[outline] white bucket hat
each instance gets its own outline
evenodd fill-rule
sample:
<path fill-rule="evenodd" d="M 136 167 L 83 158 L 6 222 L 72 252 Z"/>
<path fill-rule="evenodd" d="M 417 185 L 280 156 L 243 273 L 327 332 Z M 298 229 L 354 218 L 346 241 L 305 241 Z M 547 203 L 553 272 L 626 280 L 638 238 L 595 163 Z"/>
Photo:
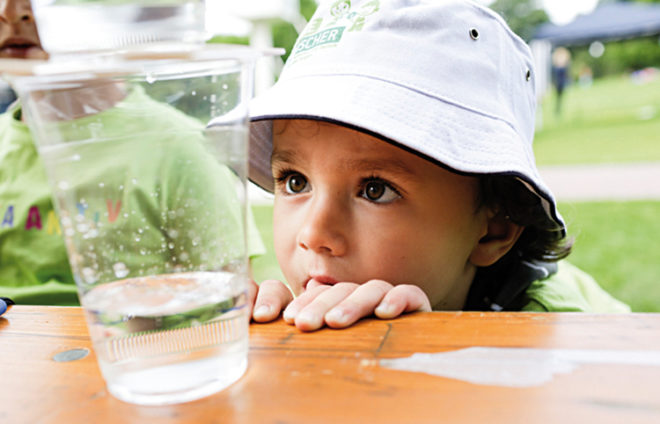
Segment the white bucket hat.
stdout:
<path fill-rule="evenodd" d="M 532 148 L 536 103 L 533 60 L 528 46 L 512 32 L 500 17 L 489 9 L 465 0 L 340 0 L 322 2 L 294 46 L 278 82 L 268 91 L 254 99 L 250 106 L 250 179 L 266 190 L 274 190 L 270 164 L 273 119 L 300 118 L 332 122 L 363 131 L 390 142 L 461 173 L 472 174 L 504 174 L 518 177 L 540 200 L 549 219 L 565 232 L 563 220 L 556 209 L 555 200 L 538 173 Z"/>

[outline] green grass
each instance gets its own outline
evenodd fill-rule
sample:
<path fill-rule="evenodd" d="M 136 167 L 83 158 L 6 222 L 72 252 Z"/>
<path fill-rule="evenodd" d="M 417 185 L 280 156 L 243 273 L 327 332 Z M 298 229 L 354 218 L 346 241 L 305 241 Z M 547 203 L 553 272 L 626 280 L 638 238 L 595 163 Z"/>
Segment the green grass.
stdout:
<path fill-rule="evenodd" d="M 657 239 L 654 235 L 660 235 L 660 201 L 641 201 L 637 202 L 596 202 L 562 203 L 559 206 L 566 221 L 570 234 L 576 239 L 569 261 L 593 276 L 605 290 L 626 303 L 636 312 L 660 312 L 660 250 L 657 246 Z"/>
<path fill-rule="evenodd" d="M 660 161 L 660 78 L 645 84 L 635 84 L 629 77 L 621 76 L 595 81 L 591 87 L 584 88 L 577 85 L 570 86 L 564 93 L 561 116 L 555 116 L 556 96 L 552 92 L 544 99 L 539 115 L 543 117 L 537 125 L 534 147 L 538 165 L 574 164 L 647 161 Z"/>
<path fill-rule="evenodd" d="M 556 98 L 552 93 L 545 98 L 541 110 L 543 126 L 537 130 L 535 138 L 535 155 L 539 165 L 579 164 L 660 161 L 660 78 L 645 84 L 635 84 L 627 75 L 596 81 L 589 89 L 574 85 L 565 92 L 561 116 L 554 115 Z M 569 260 L 595 277 L 602 287 L 619 299 L 628 303 L 635 312 L 660 312 L 660 250 L 656 246 L 660 233 L 660 201 L 642 202 L 578 202 L 561 204 L 560 209 L 567 220 L 570 234 L 575 237 L 574 249 Z"/>

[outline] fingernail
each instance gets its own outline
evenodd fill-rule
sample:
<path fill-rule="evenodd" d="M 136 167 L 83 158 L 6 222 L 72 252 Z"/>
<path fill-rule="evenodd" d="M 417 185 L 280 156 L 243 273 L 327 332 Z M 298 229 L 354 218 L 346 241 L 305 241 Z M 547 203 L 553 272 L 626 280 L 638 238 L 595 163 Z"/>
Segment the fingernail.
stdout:
<path fill-rule="evenodd" d="M 375 314 L 380 317 L 391 317 L 395 312 L 395 310 L 394 305 L 387 303 L 383 303 L 378 306 L 375 310 Z"/>
<path fill-rule="evenodd" d="M 268 305 L 261 305 L 257 307 L 253 313 L 253 316 L 257 318 L 265 317 L 269 315 L 271 311 L 271 307 Z"/>
<path fill-rule="evenodd" d="M 321 319 L 314 314 L 306 311 L 301 311 L 296 317 L 296 324 L 302 323 L 306 324 L 311 327 L 316 327 L 320 325 Z"/>
<path fill-rule="evenodd" d="M 348 317 L 342 309 L 338 308 L 334 308 L 328 312 L 325 316 L 326 322 L 331 322 L 342 325 L 348 323 Z"/>
<path fill-rule="evenodd" d="M 295 317 L 295 313 L 293 313 L 293 311 L 288 308 L 283 312 L 283 318 L 286 322 L 290 322 L 294 321 Z"/>

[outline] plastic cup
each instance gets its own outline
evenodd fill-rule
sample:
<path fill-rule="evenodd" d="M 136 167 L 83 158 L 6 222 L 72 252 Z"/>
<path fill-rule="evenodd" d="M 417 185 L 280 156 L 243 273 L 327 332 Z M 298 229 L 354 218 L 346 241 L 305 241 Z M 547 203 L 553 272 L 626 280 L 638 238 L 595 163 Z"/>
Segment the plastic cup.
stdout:
<path fill-rule="evenodd" d="M 247 312 L 248 261 L 246 251 L 247 104 L 252 92 L 253 64 L 262 54 L 247 48 L 220 46 L 154 45 L 144 48 L 87 56 L 34 66 L 31 75 L 13 78 L 52 188 L 56 210 L 99 366 L 111 394 L 124 401 L 140 404 L 171 404 L 196 399 L 223 389 L 241 377 L 247 366 L 249 316 Z"/>
<path fill-rule="evenodd" d="M 70 1 L 32 0 L 32 6 L 44 49 L 52 54 L 87 50 L 110 49 L 153 42 L 168 41 L 199 42 L 207 39 L 212 35 L 205 31 L 205 0 L 144 0 L 132 1 L 100 0 Z"/>

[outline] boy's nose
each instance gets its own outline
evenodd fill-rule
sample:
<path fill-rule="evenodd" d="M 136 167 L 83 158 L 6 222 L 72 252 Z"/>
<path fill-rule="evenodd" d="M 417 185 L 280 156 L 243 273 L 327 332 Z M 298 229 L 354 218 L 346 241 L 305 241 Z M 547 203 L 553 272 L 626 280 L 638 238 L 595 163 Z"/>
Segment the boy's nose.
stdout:
<path fill-rule="evenodd" d="M 15 24 L 22 21 L 31 22 L 35 19 L 30 8 L 29 0 L 6 0 L 4 1 L 0 1 L 0 20 L 10 24 Z"/>
<path fill-rule="evenodd" d="M 323 198 L 317 197 L 311 201 L 300 226 L 297 237 L 297 242 L 300 247 L 306 250 L 311 250 L 317 253 L 326 254 L 333 256 L 341 256 L 345 254 L 347 247 L 346 230 L 350 220 L 348 215 L 339 202 L 328 197 Z"/>

